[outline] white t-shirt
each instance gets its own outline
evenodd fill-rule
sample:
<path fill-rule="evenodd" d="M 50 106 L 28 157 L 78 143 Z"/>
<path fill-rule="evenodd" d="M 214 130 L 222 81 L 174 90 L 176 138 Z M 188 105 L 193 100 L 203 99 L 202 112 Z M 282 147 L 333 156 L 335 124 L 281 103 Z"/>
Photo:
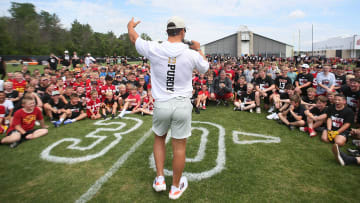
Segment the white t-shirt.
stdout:
<path fill-rule="evenodd" d="M 327 86 L 329 88 L 333 85 L 335 85 L 335 80 L 336 82 L 335 76 L 334 74 L 329 72 L 326 76 L 324 73 L 325 72 L 322 72 L 318 73 L 316 78 L 317 82 L 317 84 L 321 84 Z M 324 94 L 327 90 L 321 87 L 319 86 L 321 85 L 317 85 L 317 94 Z"/>
<path fill-rule="evenodd" d="M 5 100 L 4 103 L 0 104 L 1 106 L 2 104 L 5 108 L 6 114 L 7 116 L 9 112 L 11 109 L 14 109 L 14 106 L 12 101 L 10 100 Z"/>
<path fill-rule="evenodd" d="M 4 80 L 0 80 L 0 91 L 4 91 Z"/>
<path fill-rule="evenodd" d="M 167 41 L 161 43 L 150 41 L 146 41 L 138 37 L 135 44 L 138 53 L 149 59 L 151 66 L 150 73 L 151 71 L 151 89 L 153 97 L 156 101 L 165 101 L 175 97 L 181 96 L 190 98 L 192 95 L 192 74 L 194 67 L 201 73 L 205 73 L 209 67 L 209 63 L 196 51 L 189 49 L 189 47 L 183 43 L 171 43 Z"/>
<path fill-rule="evenodd" d="M 88 68 L 89 65 L 94 63 L 94 61 L 96 61 L 92 56 L 89 56 L 85 57 L 85 63 Z"/>

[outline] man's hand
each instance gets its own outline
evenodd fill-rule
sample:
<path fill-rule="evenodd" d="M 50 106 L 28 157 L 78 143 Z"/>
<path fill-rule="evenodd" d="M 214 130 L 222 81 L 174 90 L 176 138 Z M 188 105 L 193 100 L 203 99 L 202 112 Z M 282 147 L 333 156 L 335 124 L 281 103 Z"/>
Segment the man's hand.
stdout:
<path fill-rule="evenodd" d="M 129 22 L 127 26 L 129 30 L 129 28 L 134 28 L 142 21 L 138 21 L 136 22 L 134 21 L 134 17 L 132 17 L 132 18 Z"/>
<path fill-rule="evenodd" d="M 133 16 L 132 18 L 129 22 L 127 26 L 128 30 L 128 34 L 131 42 L 134 44 L 135 44 L 136 40 L 139 36 L 135 30 L 134 28 L 141 22 L 139 21 L 135 22 Z"/>
<path fill-rule="evenodd" d="M 188 47 L 190 47 L 190 48 L 197 51 L 200 50 L 200 43 L 196 41 L 192 40 L 190 41 L 194 44 Z"/>

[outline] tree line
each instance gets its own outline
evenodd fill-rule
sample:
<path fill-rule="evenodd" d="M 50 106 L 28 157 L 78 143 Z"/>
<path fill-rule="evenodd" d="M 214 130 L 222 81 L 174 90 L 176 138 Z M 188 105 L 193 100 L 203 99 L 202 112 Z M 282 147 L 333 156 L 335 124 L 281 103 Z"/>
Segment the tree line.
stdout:
<path fill-rule="evenodd" d="M 134 46 L 130 42 L 127 32 L 117 37 L 112 31 L 105 33 L 94 32 L 89 24 L 82 24 L 75 19 L 72 23 L 70 30 L 63 28 L 57 15 L 43 10 L 37 13 L 33 4 L 29 3 L 23 3 L 11 2 L 11 6 L 9 10 L 11 17 L 0 17 L 0 55 L 48 55 L 52 53 L 59 55 L 63 54 L 64 50 L 75 51 L 80 55 L 84 55 L 89 52 L 93 55 L 98 56 L 111 56 L 115 53 L 119 56 L 139 56 Z M 152 40 L 147 34 L 142 33 L 141 37 L 146 40 Z"/>

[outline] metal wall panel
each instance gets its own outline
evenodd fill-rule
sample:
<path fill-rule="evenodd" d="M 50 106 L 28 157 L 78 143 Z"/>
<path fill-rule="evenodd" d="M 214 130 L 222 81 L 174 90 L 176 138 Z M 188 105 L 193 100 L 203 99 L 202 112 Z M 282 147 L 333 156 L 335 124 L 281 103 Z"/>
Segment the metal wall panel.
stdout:
<path fill-rule="evenodd" d="M 214 55 L 234 56 L 237 56 L 237 33 L 234 34 L 226 37 L 204 45 L 205 49 L 205 54 Z"/>
<path fill-rule="evenodd" d="M 255 55 L 259 55 L 260 54 L 263 56 L 273 56 L 273 55 L 277 57 L 286 57 L 286 44 L 267 38 L 256 34 L 254 34 L 253 48 L 253 52 Z"/>

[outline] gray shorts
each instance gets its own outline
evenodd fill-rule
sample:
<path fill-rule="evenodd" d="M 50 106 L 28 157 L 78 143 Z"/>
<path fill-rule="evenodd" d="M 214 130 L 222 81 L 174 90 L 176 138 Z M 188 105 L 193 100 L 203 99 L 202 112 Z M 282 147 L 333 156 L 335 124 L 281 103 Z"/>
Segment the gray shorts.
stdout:
<path fill-rule="evenodd" d="M 187 138 L 191 135 L 191 131 L 192 109 L 193 107 L 190 101 L 190 98 L 181 97 L 177 97 L 166 101 L 155 101 L 154 105 L 153 118 L 153 125 L 152 129 L 157 136 L 162 136 L 166 134 L 170 128 L 171 130 L 171 134 L 172 138 L 179 139 L 183 139 Z"/>

